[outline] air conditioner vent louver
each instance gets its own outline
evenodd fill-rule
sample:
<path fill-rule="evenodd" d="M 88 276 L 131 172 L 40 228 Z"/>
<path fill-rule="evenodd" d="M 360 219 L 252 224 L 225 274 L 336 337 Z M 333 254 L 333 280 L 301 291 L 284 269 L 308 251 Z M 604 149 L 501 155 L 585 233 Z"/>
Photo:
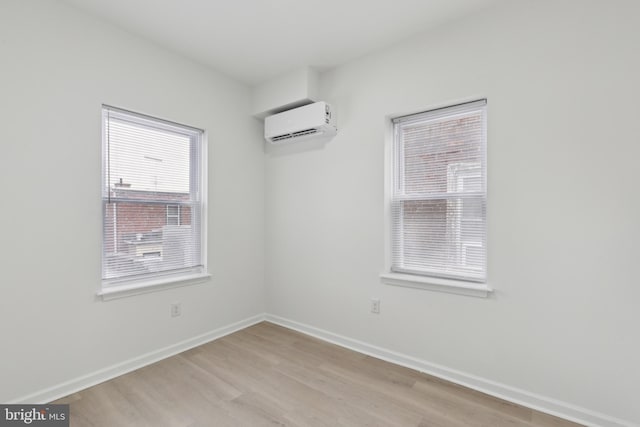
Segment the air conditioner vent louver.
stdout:
<path fill-rule="evenodd" d="M 321 132 L 317 129 L 313 128 L 309 129 L 294 132 L 281 135 L 275 136 L 271 138 L 272 142 L 277 142 L 283 140 L 294 138 L 306 135 L 310 135 L 315 134 Z"/>
<path fill-rule="evenodd" d="M 265 139 L 271 143 L 284 143 L 295 142 L 310 138 L 327 137 L 331 138 L 336 135 L 337 130 L 334 117 L 332 117 L 330 105 L 323 102 L 318 102 L 311 104 L 285 111 L 265 118 Z"/>

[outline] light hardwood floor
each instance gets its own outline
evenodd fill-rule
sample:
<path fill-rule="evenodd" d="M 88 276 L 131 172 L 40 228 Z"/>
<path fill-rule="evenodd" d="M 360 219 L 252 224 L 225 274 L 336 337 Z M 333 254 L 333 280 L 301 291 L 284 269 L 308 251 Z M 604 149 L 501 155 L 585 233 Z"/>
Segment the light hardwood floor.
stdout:
<path fill-rule="evenodd" d="M 71 426 L 157 426 L 256 426 L 273 425 L 306 426 L 545 426 L 563 427 L 576 424 L 513 404 L 446 382 L 424 374 L 339 347 L 267 322 L 263 322 L 212 342 L 53 402 L 70 404 Z"/>

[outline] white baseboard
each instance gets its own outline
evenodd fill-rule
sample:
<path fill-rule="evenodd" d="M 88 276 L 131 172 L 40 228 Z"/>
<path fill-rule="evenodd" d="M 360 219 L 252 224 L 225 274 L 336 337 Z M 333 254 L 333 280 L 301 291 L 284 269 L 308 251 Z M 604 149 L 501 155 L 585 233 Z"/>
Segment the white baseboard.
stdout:
<path fill-rule="evenodd" d="M 111 379 L 143 367 L 198 346 L 261 322 L 266 319 L 263 313 L 213 330 L 203 334 L 142 355 L 91 373 L 13 400 L 7 403 L 12 404 L 25 403 L 42 404 L 50 402 Z"/>
<path fill-rule="evenodd" d="M 422 372 L 517 404 L 589 426 L 616 427 L 639 427 L 636 424 L 561 401 L 543 396 L 443 366 L 392 351 L 308 325 L 270 314 L 260 314 L 211 331 L 206 333 L 99 370 L 94 372 L 7 402 L 8 403 L 47 403 L 151 364 L 166 358 L 230 334 L 266 320 L 270 322 L 320 339 L 346 348 Z"/>
<path fill-rule="evenodd" d="M 295 330 L 331 343 L 399 365 L 407 367 L 490 395 L 504 400 L 588 426 L 617 427 L 636 427 L 636 424 L 551 398 L 543 396 L 463 372 L 372 345 L 367 343 L 274 315 L 266 314 L 264 320 L 284 327 Z"/>

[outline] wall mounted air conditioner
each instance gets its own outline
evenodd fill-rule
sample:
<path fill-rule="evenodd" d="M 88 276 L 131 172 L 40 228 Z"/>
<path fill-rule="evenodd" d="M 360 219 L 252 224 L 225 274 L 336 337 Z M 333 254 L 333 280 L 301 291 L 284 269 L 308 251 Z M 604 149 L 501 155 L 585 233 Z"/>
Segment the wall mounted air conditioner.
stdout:
<path fill-rule="evenodd" d="M 272 144 L 279 144 L 296 142 L 312 138 L 329 138 L 335 136 L 337 132 L 336 119 L 333 113 L 330 105 L 324 102 L 316 102 L 307 105 L 282 112 L 265 118 L 265 139 Z"/>

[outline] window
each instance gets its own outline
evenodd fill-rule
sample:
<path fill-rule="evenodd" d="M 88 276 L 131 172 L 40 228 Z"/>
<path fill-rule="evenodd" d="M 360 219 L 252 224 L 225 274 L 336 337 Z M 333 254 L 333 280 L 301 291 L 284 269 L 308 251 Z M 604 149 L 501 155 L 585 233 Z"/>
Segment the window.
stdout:
<path fill-rule="evenodd" d="M 482 100 L 393 119 L 393 187 L 391 198 L 391 271 L 396 273 L 482 283 L 486 282 L 486 117 L 486 101 Z"/>
<path fill-rule="evenodd" d="M 205 169 L 203 164 L 204 138 L 201 130 L 110 107 L 103 106 L 103 172 L 102 177 L 103 227 L 102 276 L 102 293 L 171 283 L 205 276 L 203 225 L 204 211 L 204 197 L 203 186 Z"/>
<path fill-rule="evenodd" d="M 169 225 L 180 225 L 180 205 L 167 205 L 166 220 L 166 224 Z"/>

